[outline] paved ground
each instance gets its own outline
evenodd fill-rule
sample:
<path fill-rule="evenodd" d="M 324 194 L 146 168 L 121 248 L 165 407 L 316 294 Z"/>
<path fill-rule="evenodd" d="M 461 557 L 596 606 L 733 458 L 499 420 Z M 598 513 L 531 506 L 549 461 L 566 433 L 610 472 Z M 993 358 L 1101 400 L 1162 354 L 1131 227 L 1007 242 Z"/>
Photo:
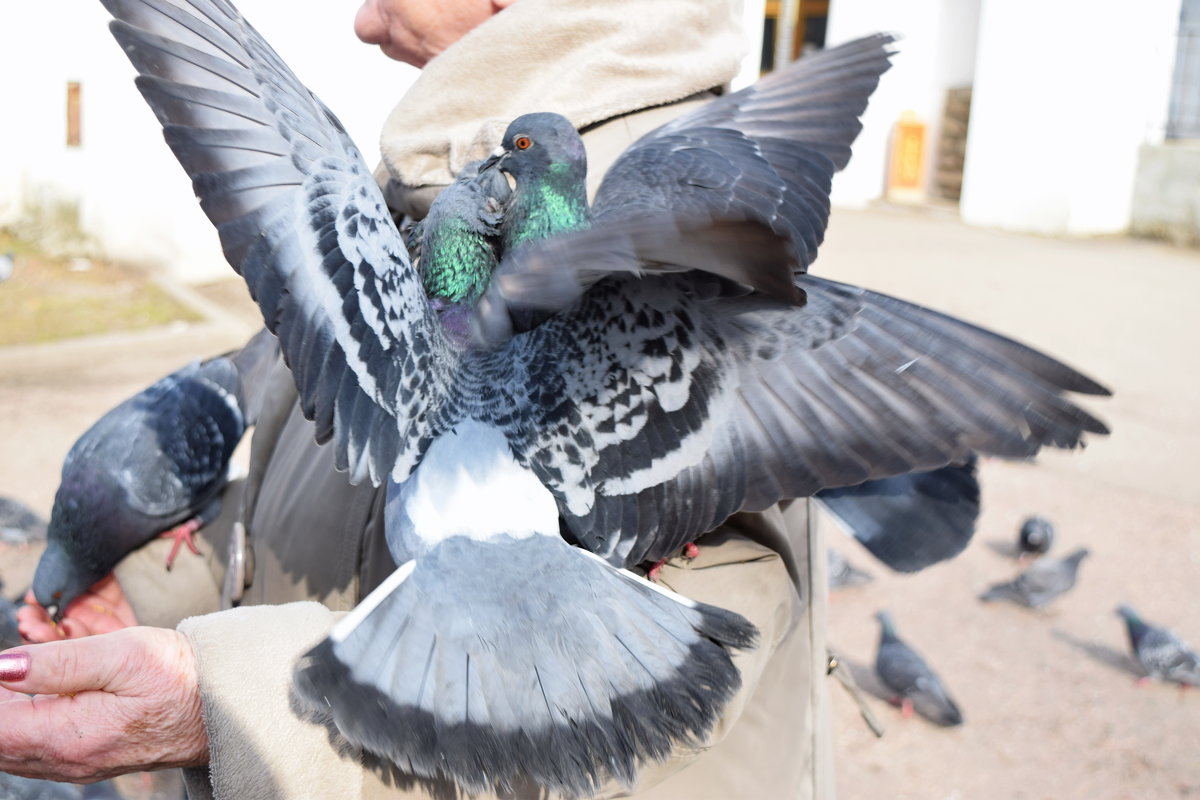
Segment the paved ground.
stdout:
<path fill-rule="evenodd" d="M 842 798 L 1156 798 L 1200 796 L 1200 692 L 1185 694 L 1163 686 L 1135 688 L 1122 628 L 1111 609 L 1126 600 L 1200 646 L 1200 482 L 1191 461 L 1200 449 L 1200 326 L 1191 306 L 1200 295 L 1200 254 L 1127 239 L 1066 241 L 971 229 L 945 218 L 884 210 L 867 212 L 838 211 L 815 271 L 915 300 L 983 323 L 1047 350 L 1114 388 L 1115 398 L 1088 403 L 1115 431 L 1080 453 L 1047 455 L 1039 465 L 984 464 L 985 512 L 976 540 L 960 558 L 915 576 L 888 576 L 849 540 L 834 543 L 854 561 L 881 576 L 874 584 L 836 595 L 829 614 L 833 643 L 868 687 L 877 631 L 871 615 L 881 606 L 892 610 L 902 635 L 926 654 L 960 700 L 967 723 L 946 731 L 917 720 L 902 721 L 881 699 L 868 699 L 889 730 L 883 739 L 873 738 L 840 688 L 832 688 Z M 232 347 L 248 335 L 253 313 L 227 289 L 213 291 L 221 321 L 141 334 L 40 347 L 0 349 L 0 436 L 9 455 L 0 465 L 0 493 L 22 499 L 44 513 L 49 509 L 61 460 L 70 444 L 100 412 L 190 358 Z M 1016 571 L 1007 551 L 1021 517 L 1038 511 L 1055 520 L 1063 550 L 1084 542 L 1093 550 L 1077 589 L 1044 614 L 978 604 L 974 598 L 983 587 Z"/>

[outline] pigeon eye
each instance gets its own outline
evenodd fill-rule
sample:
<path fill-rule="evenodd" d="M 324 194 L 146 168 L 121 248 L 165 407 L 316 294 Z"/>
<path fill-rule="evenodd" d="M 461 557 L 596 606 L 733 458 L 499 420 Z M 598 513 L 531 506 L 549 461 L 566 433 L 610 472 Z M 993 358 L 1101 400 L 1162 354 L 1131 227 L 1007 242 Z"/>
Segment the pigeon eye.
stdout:
<path fill-rule="evenodd" d="M 531 147 L 533 143 L 529 137 L 525 136 L 518 136 L 514 141 L 514 146 L 519 150 L 525 150 Z"/>

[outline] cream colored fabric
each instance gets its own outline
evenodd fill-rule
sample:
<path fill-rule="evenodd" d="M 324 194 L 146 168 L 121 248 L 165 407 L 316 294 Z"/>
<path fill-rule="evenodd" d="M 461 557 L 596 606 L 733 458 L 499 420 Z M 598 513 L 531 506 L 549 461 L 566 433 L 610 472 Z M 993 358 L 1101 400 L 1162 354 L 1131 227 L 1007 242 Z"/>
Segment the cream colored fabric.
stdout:
<path fill-rule="evenodd" d="M 652 11 L 646 0 L 520 0 L 473 31 L 429 63 L 386 121 L 380 141 L 383 158 L 393 177 L 409 187 L 449 184 L 464 165 L 493 151 L 511 119 L 528 112 L 549 111 L 565 115 L 579 128 L 632 111 L 672 102 L 724 84 L 736 74 L 747 45 L 741 31 L 741 0 L 653 0 Z"/>

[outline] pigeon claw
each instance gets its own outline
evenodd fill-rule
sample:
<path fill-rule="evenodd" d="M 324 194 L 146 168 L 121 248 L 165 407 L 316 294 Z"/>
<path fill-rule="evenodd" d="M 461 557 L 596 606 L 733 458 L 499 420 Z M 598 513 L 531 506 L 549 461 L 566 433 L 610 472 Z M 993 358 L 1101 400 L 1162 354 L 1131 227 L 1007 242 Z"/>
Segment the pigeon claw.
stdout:
<path fill-rule="evenodd" d="M 193 518 L 161 534 L 160 538 L 174 538 L 174 543 L 166 559 L 166 569 L 170 570 L 182 545 L 186 544 L 189 550 L 196 555 L 201 555 L 194 541 L 194 534 L 202 526 L 198 518 Z"/>
<path fill-rule="evenodd" d="M 645 577 L 650 581 L 656 583 L 660 581 L 662 569 L 668 559 L 663 558 L 654 563 L 648 571 Z"/>
<path fill-rule="evenodd" d="M 901 709 L 901 716 L 905 719 L 910 719 L 914 713 L 913 702 L 907 697 L 902 699 L 900 707 Z"/>
<path fill-rule="evenodd" d="M 699 547 L 693 542 L 689 542 L 683 546 L 683 557 L 691 561 L 699 556 Z"/>

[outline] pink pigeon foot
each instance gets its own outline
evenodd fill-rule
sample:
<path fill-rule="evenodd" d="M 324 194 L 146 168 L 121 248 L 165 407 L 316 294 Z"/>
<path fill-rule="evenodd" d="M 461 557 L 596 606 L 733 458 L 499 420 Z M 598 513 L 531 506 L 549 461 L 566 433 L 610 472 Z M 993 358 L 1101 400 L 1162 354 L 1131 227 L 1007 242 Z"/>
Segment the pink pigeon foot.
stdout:
<path fill-rule="evenodd" d="M 170 570 L 182 544 L 186 544 L 189 550 L 196 555 L 200 555 L 200 552 L 196 546 L 193 537 L 196 531 L 202 526 L 199 518 L 193 518 L 161 534 L 159 538 L 174 538 L 174 543 L 166 560 L 166 568 Z"/>
<path fill-rule="evenodd" d="M 664 558 L 656 562 L 649 570 L 646 576 L 651 582 L 658 582 L 661 575 L 661 571 L 667 560 Z"/>
<path fill-rule="evenodd" d="M 1151 678 L 1148 676 L 1142 676 L 1135 679 L 1135 685 L 1139 687 L 1143 687 L 1148 686 L 1151 682 Z"/>
<path fill-rule="evenodd" d="M 908 698 L 904 698 L 901 702 L 901 714 L 902 718 L 907 719 L 912 718 L 914 711 L 912 701 Z"/>
<path fill-rule="evenodd" d="M 690 542 L 684 545 L 683 554 L 684 558 L 691 560 L 697 558 L 699 554 L 699 548 L 694 542 Z"/>

